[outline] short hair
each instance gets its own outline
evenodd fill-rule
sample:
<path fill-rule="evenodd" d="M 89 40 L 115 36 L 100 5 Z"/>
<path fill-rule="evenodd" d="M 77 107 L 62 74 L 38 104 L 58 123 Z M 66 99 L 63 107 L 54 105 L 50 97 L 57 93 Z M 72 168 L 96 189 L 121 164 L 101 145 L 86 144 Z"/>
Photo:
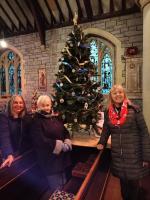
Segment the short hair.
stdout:
<path fill-rule="evenodd" d="M 109 105 L 108 106 L 113 103 L 114 103 L 112 99 L 112 95 L 111 97 L 112 92 L 119 88 L 122 89 L 122 90 L 124 94 L 125 99 L 127 99 L 128 100 L 125 88 L 121 85 L 120 84 L 117 84 L 113 85 L 113 86 L 110 91 L 109 94 Z"/>
<path fill-rule="evenodd" d="M 24 117 L 27 112 L 26 105 L 24 99 L 21 95 L 12 95 L 8 103 L 8 114 L 11 116 L 13 116 L 13 104 L 16 98 L 16 97 L 20 97 L 22 100 L 24 105 L 24 109 L 23 110 L 20 114 L 19 117 L 22 117 L 20 118 Z"/>
<path fill-rule="evenodd" d="M 40 95 L 37 101 L 37 107 L 38 109 L 39 105 L 45 103 L 45 99 L 46 101 L 47 99 L 51 101 L 52 104 L 52 98 L 50 96 L 46 95 Z"/>

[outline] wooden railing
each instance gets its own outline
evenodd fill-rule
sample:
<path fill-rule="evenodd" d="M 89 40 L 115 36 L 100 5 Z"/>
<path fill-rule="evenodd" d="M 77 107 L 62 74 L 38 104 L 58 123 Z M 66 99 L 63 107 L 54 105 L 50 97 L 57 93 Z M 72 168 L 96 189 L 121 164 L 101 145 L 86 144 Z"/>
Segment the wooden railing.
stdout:
<path fill-rule="evenodd" d="M 92 177 L 98 166 L 102 152 L 101 150 L 96 158 L 96 159 L 93 164 L 90 170 L 82 184 L 75 198 L 75 200 L 82 200 L 88 188 L 88 186 Z"/>
<path fill-rule="evenodd" d="M 108 152 L 105 152 L 105 150 L 103 151 L 100 151 L 97 156 L 89 172 L 83 182 L 80 188 L 75 196 L 75 200 L 89 200 L 93 198 L 95 199 L 93 200 L 100 200 L 103 198 L 105 189 L 107 184 L 108 179 L 110 172 L 109 167 L 110 169 L 110 157 L 108 156 Z M 95 196 L 93 196 L 95 192 L 96 193 L 98 194 Z M 101 179 L 100 181 L 97 179 Z M 106 151 L 110 151 L 108 150 L 106 150 Z M 106 153 L 106 157 L 105 155 Z"/>

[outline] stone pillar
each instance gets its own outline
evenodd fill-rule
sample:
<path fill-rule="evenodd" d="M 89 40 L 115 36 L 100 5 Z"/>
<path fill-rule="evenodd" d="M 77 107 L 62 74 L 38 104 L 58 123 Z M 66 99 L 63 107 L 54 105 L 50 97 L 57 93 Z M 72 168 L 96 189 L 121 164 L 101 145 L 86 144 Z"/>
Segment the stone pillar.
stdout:
<path fill-rule="evenodd" d="M 143 11 L 143 110 L 144 116 L 149 130 L 150 132 L 150 74 L 149 76 L 150 72 L 150 27 L 150 0 L 139 0 L 138 3 L 141 7 Z"/>

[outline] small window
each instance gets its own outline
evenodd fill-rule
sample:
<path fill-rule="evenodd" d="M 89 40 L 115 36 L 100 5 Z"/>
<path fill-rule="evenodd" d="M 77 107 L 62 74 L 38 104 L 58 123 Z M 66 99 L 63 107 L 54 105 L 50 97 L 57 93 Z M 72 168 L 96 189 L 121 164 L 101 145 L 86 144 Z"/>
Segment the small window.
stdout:
<path fill-rule="evenodd" d="M 0 59 L 0 92 L 1 96 L 17 94 L 21 94 L 22 93 L 21 80 L 21 65 L 19 56 L 14 52 L 10 50 L 7 49 L 1 54 Z"/>

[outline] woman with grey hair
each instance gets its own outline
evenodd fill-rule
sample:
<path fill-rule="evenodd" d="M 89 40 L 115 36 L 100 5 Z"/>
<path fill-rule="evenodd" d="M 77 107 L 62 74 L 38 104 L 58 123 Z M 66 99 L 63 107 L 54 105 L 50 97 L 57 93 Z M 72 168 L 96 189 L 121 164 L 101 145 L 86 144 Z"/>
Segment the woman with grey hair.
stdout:
<path fill-rule="evenodd" d="M 1 165 L 1 169 L 2 168 L 6 166 L 10 167 L 13 161 L 14 161 L 14 157 L 21 153 L 22 153 L 29 148 L 29 140 L 27 134 L 29 131 L 30 119 L 27 117 L 26 108 L 25 102 L 22 96 L 18 95 L 13 95 L 8 103 L 8 110 L 5 112 L 0 113 L 0 148 L 2 152 L 3 162 Z"/>
<path fill-rule="evenodd" d="M 66 182 L 66 170 L 71 166 L 70 153 L 69 153 L 72 149 L 72 147 L 69 133 L 60 119 L 58 119 L 58 116 L 54 115 L 52 111 L 52 101 L 50 97 L 46 95 L 42 95 L 38 98 L 37 103 L 37 111 L 35 114 L 31 129 L 31 136 L 34 147 L 37 154 L 37 158 L 40 166 L 44 173 L 48 181 L 49 185 L 50 191 L 54 191 L 54 190 L 59 188 L 60 189 Z"/>

